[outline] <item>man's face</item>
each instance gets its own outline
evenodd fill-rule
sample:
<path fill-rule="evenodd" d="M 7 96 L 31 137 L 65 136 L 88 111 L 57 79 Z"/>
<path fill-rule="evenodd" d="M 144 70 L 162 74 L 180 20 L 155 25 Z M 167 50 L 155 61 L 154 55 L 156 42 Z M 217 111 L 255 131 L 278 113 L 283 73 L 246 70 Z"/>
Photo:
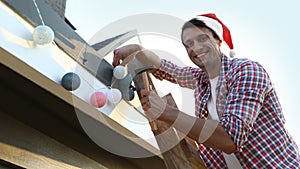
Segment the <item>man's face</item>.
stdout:
<path fill-rule="evenodd" d="M 220 61 L 220 57 L 219 40 L 213 38 L 212 32 L 208 29 L 206 28 L 191 27 L 184 29 L 182 33 L 182 37 L 183 43 L 185 47 L 192 62 L 198 66 L 203 69 L 204 68 L 208 66 L 211 67 L 215 65 Z"/>

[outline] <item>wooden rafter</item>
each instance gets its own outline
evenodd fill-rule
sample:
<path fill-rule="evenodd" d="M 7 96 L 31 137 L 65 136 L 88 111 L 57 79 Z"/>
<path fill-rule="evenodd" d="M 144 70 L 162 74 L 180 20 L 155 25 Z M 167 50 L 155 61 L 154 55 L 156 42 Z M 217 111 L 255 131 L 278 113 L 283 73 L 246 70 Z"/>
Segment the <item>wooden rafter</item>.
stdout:
<path fill-rule="evenodd" d="M 159 137 L 155 137 L 157 142 L 160 149 L 163 150 L 162 155 L 164 159 L 165 166 L 169 169 L 205 169 L 204 164 L 198 153 L 196 148 L 192 139 L 186 137 L 180 141 L 179 138 L 182 138 L 183 134 L 170 127 L 168 124 L 162 121 L 155 120 L 156 125 L 158 129 L 153 131 L 154 136 L 160 135 Z M 140 92 L 144 87 L 142 75 L 138 73 L 133 80 L 138 94 L 139 98 L 141 98 Z M 177 106 L 171 94 L 166 95 L 167 103 L 177 108 Z M 175 139 L 179 142 L 175 146 L 168 150 L 164 151 L 170 142 L 174 142 Z M 154 91 L 155 89 L 148 73 L 148 79 L 149 85 L 153 86 Z M 182 136 L 178 138 L 178 134 Z"/>

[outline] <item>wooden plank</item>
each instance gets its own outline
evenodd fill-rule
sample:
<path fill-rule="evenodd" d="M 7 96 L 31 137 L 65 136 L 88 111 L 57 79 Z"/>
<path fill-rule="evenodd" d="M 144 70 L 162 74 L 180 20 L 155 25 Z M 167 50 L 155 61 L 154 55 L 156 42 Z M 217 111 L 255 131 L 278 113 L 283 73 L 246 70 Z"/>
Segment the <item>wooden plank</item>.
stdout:
<path fill-rule="evenodd" d="M 68 169 L 79 169 L 79 167 L 73 166 L 69 164 L 61 162 L 58 161 L 38 154 L 33 153 L 27 150 L 23 149 L 0 142 L 0 159 L 11 162 L 12 163 L 21 167 L 27 168 L 38 169 L 42 168 L 45 169 L 59 169 L 63 168 Z"/>
<path fill-rule="evenodd" d="M 162 121 L 156 120 L 155 121 L 158 129 L 152 132 L 156 136 L 155 138 L 162 153 L 166 167 L 169 169 L 201 169 L 205 168 L 202 160 L 198 154 L 196 150 L 192 140 L 188 138 L 186 138 L 180 141 L 177 132 L 174 128 L 170 128 L 168 124 Z M 144 87 L 142 75 L 138 73 L 133 80 L 138 94 L 139 98 L 141 98 L 140 92 Z M 167 103 L 177 107 L 173 98 L 170 93 L 169 95 L 165 96 L 167 100 Z M 149 75 L 148 76 L 149 85 L 152 85 L 152 89 L 156 90 L 155 89 Z M 178 144 L 169 149 L 170 143 L 174 143 L 177 139 Z"/>

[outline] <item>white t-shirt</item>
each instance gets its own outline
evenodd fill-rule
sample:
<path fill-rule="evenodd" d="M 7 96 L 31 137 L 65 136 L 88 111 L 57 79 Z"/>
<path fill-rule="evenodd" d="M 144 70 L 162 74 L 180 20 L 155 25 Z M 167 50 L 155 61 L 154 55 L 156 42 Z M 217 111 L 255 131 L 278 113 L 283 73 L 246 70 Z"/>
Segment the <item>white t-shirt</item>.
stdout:
<path fill-rule="evenodd" d="M 208 101 L 207 105 L 208 113 L 209 111 L 208 119 L 217 120 L 219 121 L 219 117 L 216 108 L 216 89 L 218 81 L 219 76 L 216 77 L 210 80 L 211 88 L 211 94 Z M 229 155 L 223 152 L 223 155 L 225 159 L 227 165 L 229 169 L 242 169 L 240 163 L 234 154 L 231 154 Z"/>

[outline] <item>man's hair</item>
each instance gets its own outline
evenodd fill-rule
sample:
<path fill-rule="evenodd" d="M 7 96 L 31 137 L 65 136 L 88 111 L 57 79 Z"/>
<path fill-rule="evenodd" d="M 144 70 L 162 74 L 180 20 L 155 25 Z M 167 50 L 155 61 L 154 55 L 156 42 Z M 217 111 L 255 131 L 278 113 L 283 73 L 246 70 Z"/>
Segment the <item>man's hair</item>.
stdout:
<path fill-rule="evenodd" d="M 182 35 L 184 30 L 187 28 L 197 27 L 200 28 L 205 28 L 209 29 L 212 33 L 214 38 L 218 39 L 219 40 L 220 40 L 220 36 L 219 38 L 218 35 L 209 27 L 202 21 L 195 18 L 193 19 L 192 19 L 188 21 L 182 26 L 181 36 L 182 44 L 183 42 Z"/>

